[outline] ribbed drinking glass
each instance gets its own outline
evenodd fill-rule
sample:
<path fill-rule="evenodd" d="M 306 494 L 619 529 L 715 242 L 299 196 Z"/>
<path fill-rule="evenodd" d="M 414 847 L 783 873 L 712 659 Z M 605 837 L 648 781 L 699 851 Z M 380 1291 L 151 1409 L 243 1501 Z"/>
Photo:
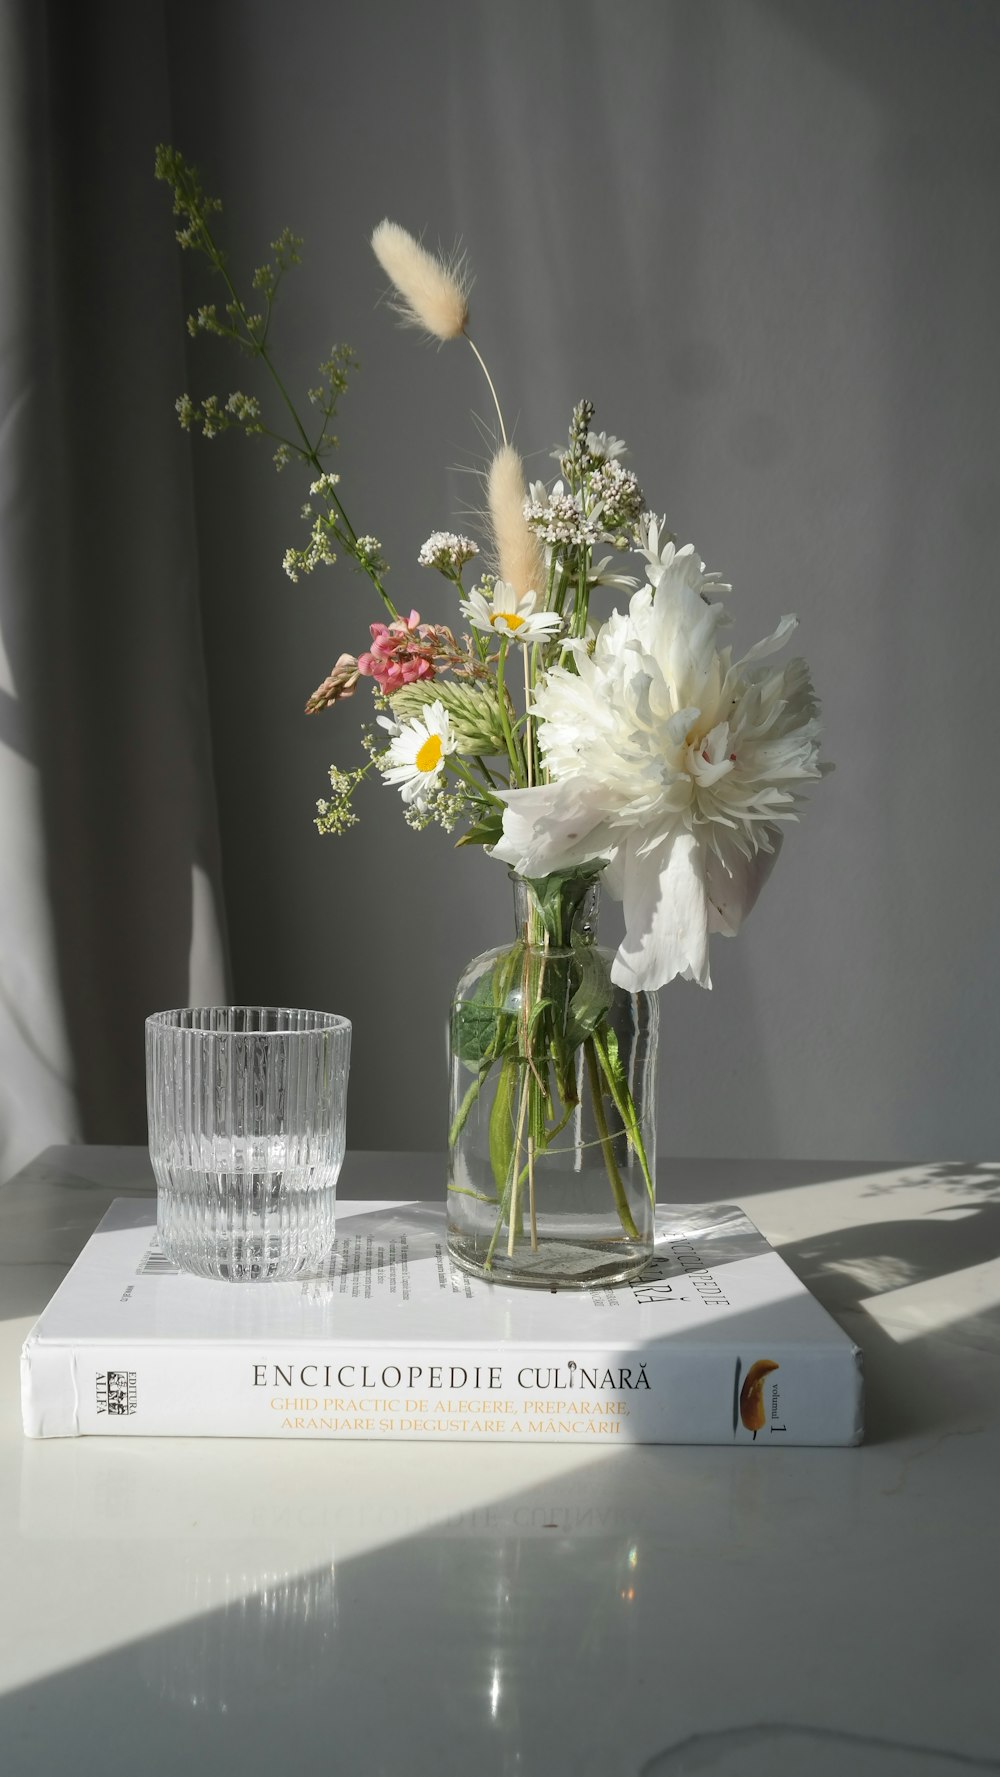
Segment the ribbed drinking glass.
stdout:
<path fill-rule="evenodd" d="M 320 1272 L 334 1245 L 336 1185 L 344 1154 L 351 1025 L 336 1014 L 267 1007 L 210 1007 L 159 1012 L 146 1020 L 147 1093 L 150 1153 L 158 1188 L 158 1235 L 167 1255 L 187 1273 L 230 1281 L 279 1281 Z"/>

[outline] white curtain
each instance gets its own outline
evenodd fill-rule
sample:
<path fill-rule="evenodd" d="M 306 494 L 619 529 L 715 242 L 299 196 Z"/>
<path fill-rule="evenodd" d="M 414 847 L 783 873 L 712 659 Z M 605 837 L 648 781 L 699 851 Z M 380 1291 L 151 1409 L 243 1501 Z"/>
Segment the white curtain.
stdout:
<path fill-rule="evenodd" d="M 162 419 L 180 379 L 181 292 L 169 229 L 152 226 L 148 194 L 154 133 L 168 131 L 166 63 L 152 8 L 121 79 L 124 9 L 5 2 L 0 18 L 0 631 L 0 1181 L 47 1143 L 73 1139 L 144 1140 L 143 1017 L 148 1010 L 225 993 L 215 817 L 200 631 L 192 502 L 182 455 L 170 452 Z"/>

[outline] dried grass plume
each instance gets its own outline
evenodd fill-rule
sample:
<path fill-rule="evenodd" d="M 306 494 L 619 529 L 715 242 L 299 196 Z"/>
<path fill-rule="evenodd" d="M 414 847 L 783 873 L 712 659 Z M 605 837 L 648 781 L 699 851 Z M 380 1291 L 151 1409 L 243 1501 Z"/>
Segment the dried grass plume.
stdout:
<path fill-rule="evenodd" d="M 491 461 L 488 478 L 488 501 L 499 575 L 521 597 L 530 589 L 542 594 L 545 587 L 545 571 L 543 551 L 539 540 L 529 527 L 523 510 L 527 492 L 521 460 L 515 448 L 505 444 L 497 452 Z"/>
<path fill-rule="evenodd" d="M 375 229 L 371 238 L 372 250 L 396 291 L 395 309 L 405 323 L 421 328 L 442 341 L 459 337 L 465 330 L 468 320 L 469 275 L 464 259 L 460 256 L 447 261 L 430 253 L 402 226 L 385 218 Z"/>

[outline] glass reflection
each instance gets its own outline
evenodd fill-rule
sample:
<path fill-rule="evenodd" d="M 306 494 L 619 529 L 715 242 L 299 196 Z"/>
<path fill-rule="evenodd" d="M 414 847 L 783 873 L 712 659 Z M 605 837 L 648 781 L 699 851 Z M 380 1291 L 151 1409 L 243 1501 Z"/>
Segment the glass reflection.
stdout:
<path fill-rule="evenodd" d="M 226 1589 L 235 1595 L 221 1607 L 217 1603 L 220 1579 L 216 1573 L 209 1582 L 200 1566 L 189 1569 L 187 1585 L 189 1620 L 177 1631 L 155 1639 L 140 1650 L 140 1669 L 148 1690 L 159 1699 L 181 1709 L 207 1716 L 226 1716 L 273 1687 L 275 1673 L 280 1671 L 283 1696 L 304 1698 L 328 1687 L 338 1618 L 334 1564 L 299 1576 L 258 1574 L 226 1576 Z"/>

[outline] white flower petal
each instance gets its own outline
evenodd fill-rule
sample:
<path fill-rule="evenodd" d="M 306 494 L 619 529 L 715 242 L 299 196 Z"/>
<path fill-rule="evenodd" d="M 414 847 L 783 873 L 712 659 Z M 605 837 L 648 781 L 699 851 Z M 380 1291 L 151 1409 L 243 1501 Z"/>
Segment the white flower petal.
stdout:
<path fill-rule="evenodd" d="M 775 828 L 772 832 L 772 850 L 759 850 L 749 858 L 733 845 L 720 842 L 720 847 L 725 855 L 725 864 L 715 851 L 709 852 L 706 868 L 706 891 L 709 904 L 709 930 L 730 937 L 735 936 L 754 905 L 775 864 L 784 834 Z"/>
<path fill-rule="evenodd" d="M 789 614 L 782 616 L 777 627 L 771 636 L 765 638 L 753 645 L 737 664 L 740 669 L 749 663 L 765 657 L 781 649 L 799 624 L 797 616 Z"/>
<path fill-rule="evenodd" d="M 656 990 L 678 976 L 710 988 L 708 940 L 708 902 L 706 898 L 703 848 L 692 833 L 678 829 L 641 857 L 634 836 L 630 836 L 619 868 L 626 932 L 610 971 L 613 982 L 631 991 Z"/>
<path fill-rule="evenodd" d="M 674 746 L 682 746 L 685 742 L 689 730 L 700 714 L 698 706 L 689 706 L 680 710 L 670 717 L 664 725 L 665 735 Z"/>
<path fill-rule="evenodd" d="M 498 580 L 488 601 L 476 588 L 459 607 L 474 628 L 499 635 L 523 644 L 550 637 L 562 629 L 562 618 L 555 612 L 535 611 L 539 596 L 536 590 L 530 588 L 520 596 L 510 583 Z"/>
<path fill-rule="evenodd" d="M 492 855 L 511 865 L 521 876 L 540 877 L 609 855 L 614 843 L 598 786 L 588 785 L 583 779 L 566 779 L 560 782 L 518 790 L 498 792 L 506 804 L 501 838 L 493 848 Z"/>

